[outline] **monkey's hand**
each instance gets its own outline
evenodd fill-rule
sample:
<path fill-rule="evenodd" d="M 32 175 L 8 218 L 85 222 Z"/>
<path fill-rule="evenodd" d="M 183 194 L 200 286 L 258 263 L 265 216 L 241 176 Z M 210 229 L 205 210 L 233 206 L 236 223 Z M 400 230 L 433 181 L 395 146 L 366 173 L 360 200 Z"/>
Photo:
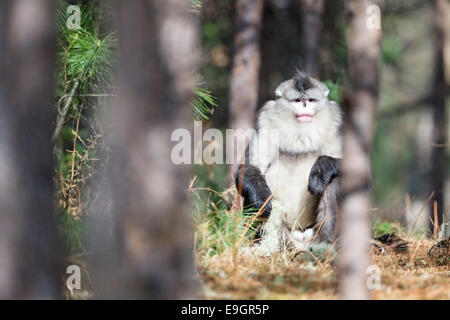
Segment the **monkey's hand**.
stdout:
<path fill-rule="evenodd" d="M 245 208 L 253 207 L 259 210 L 264 204 L 271 194 L 270 188 L 268 186 L 263 175 L 262 175 L 260 170 L 254 166 L 248 165 L 240 168 L 235 176 L 236 187 L 238 191 L 244 198 L 244 204 Z M 260 217 L 265 218 L 269 217 L 272 209 L 271 200 L 265 205 L 259 216 Z"/>
<path fill-rule="evenodd" d="M 311 194 L 316 195 L 322 195 L 327 186 L 333 181 L 333 179 L 339 176 L 340 166 L 339 160 L 335 158 L 327 156 L 320 156 L 315 162 L 311 170 L 309 178 L 308 186 L 308 190 Z"/>
<path fill-rule="evenodd" d="M 312 243 L 314 239 L 315 231 L 311 228 L 304 231 L 296 230 L 291 231 L 283 224 L 282 224 L 280 233 L 282 242 L 283 242 L 284 246 L 289 246 L 297 252 L 304 251 L 308 250 Z"/>
<path fill-rule="evenodd" d="M 292 232 L 292 244 L 293 244 L 296 251 L 307 251 L 310 246 L 314 235 L 314 231 L 311 227 L 311 229 L 308 229 L 303 232 L 302 232 L 298 230 Z"/>

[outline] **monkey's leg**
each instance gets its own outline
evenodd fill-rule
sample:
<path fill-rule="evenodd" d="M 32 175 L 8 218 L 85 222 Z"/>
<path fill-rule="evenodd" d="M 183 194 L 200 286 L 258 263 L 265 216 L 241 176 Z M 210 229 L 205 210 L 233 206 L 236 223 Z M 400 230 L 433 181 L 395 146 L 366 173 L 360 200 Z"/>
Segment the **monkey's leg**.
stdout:
<path fill-rule="evenodd" d="M 308 190 L 311 194 L 316 195 L 322 195 L 324 191 L 327 187 L 335 178 L 339 176 L 340 166 L 339 160 L 335 158 L 327 156 L 320 156 L 315 162 L 311 170 L 309 178 L 308 186 Z"/>
<path fill-rule="evenodd" d="M 267 200 L 271 194 L 270 188 L 268 186 L 264 177 L 261 172 L 257 167 L 250 165 L 242 165 L 237 172 L 235 176 L 236 187 L 238 191 L 244 198 L 244 207 L 246 208 L 253 207 L 259 210 Z M 263 210 L 260 214 L 260 217 L 265 218 L 269 216 L 272 209 L 271 200 L 266 205 Z"/>
<path fill-rule="evenodd" d="M 336 239 L 335 224 L 335 218 L 338 207 L 338 201 L 339 183 L 337 177 L 339 176 L 340 164 L 338 159 L 327 156 L 320 156 L 316 161 L 313 166 L 310 173 L 308 185 L 308 190 L 311 194 L 320 196 L 320 199 L 316 216 L 315 229 L 318 235 L 317 240 L 322 241 L 332 242 Z"/>
<path fill-rule="evenodd" d="M 317 240 L 321 242 L 333 242 L 337 239 L 336 228 L 336 215 L 338 208 L 339 179 L 339 178 L 333 180 L 325 189 L 321 197 L 317 210 L 316 220 L 314 228 L 317 234 Z"/>

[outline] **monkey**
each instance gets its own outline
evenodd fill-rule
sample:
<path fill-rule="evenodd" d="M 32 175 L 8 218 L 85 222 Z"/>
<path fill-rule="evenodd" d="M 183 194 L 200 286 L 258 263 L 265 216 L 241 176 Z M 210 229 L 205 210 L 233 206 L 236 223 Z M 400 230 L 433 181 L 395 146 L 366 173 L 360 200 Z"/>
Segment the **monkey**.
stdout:
<path fill-rule="evenodd" d="M 303 72 L 298 71 L 292 79 L 283 82 L 275 90 L 276 99 L 266 102 L 259 111 L 256 118 L 255 134 L 246 149 L 244 163 L 240 165 L 234 175 L 236 187 L 244 200 L 244 206 L 261 209 L 260 218 L 268 218 L 272 209 L 272 201 L 271 196 L 283 206 L 282 225 L 280 232 L 283 242 L 299 250 L 304 250 L 312 240 L 333 243 L 336 239 L 336 215 L 339 190 L 340 160 L 342 156 L 342 113 L 338 104 L 328 99 L 329 90 L 325 84 Z M 278 139 L 274 139 L 273 131 L 278 132 Z"/>

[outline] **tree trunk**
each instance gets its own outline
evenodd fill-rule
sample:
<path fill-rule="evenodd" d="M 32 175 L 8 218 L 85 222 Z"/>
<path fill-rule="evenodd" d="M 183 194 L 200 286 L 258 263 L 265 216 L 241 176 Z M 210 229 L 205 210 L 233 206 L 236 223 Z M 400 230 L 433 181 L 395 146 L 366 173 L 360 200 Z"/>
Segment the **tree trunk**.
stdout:
<path fill-rule="evenodd" d="M 319 77 L 319 59 L 320 37 L 322 29 L 322 16 L 324 9 L 324 0 L 301 0 L 302 16 L 302 38 L 303 60 L 303 71 L 306 71 L 311 77 Z"/>
<path fill-rule="evenodd" d="M 253 129 L 258 99 L 258 91 L 260 64 L 260 37 L 262 22 L 263 6 L 264 0 L 236 0 L 236 13 L 234 47 L 234 55 L 230 81 L 229 128 L 246 130 Z M 229 178 L 234 171 L 237 163 L 242 158 L 243 154 L 236 154 L 235 150 L 243 150 L 243 146 L 248 143 L 243 136 L 236 136 L 236 147 L 233 151 L 228 143 L 227 154 L 233 154 L 233 164 L 229 166 Z"/>
<path fill-rule="evenodd" d="M 365 299 L 370 298 L 366 282 L 367 276 L 366 272 L 369 265 L 369 243 L 370 237 L 369 224 L 370 194 L 369 189 L 371 165 L 370 160 L 375 123 L 375 117 L 378 95 L 378 60 L 380 48 L 381 30 L 367 28 L 368 17 L 366 10 L 371 1 L 351 0 L 348 8 L 350 15 L 348 35 L 349 63 L 349 78 L 350 88 L 347 94 L 348 100 L 348 107 L 344 132 L 344 145 L 342 169 L 342 197 L 340 214 L 338 220 L 341 250 L 338 263 L 340 296 L 344 299 Z"/>
<path fill-rule="evenodd" d="M 432 91 L 433 124 L 431 165 L 430 176 L 430 184 L 432 191 L 436 191 L 434 199 L 437 205 L 437 221 L 436 230 L 438 230 L 442 223 L 445 210 L 444 205 L 444 188 L 447 162 L 446 155 L 447 127 L 446 104 L 446 85 L 444 73 L 444 48 L 446 33 L 447 31 L 445 26 L 446 20 L 447 1 L 443 0 L 434 0 L 433 5 L 434 55 L 434 75 Z M 429 231 L 432 236 L 435 228 L 435 208 L 434 201 L 430 202 L 430 216 Z"/>
<path fill-rule="evenodd" d="M 52 155 L 52 145 L 54 77 L 54 66 L 56 57 L 55 0 L 10 0 L 1 2 L 0 7 L 0 174 L 0 299 L 50 299 L 62 297 L 62 289 L 63 261 L 57 229 L 53 201 L 54 193 Z"/>
<path fill-rule="evenodd" d="M 175 165 L 171 160 L 171 135 L 174 130 L 180 128 L 192 129 L 192 112 L 190 100 L 194 86 L 193 75 L 200 55 L 197 42 L 197 28 L 186 1 L 173 0 L 135 1 L 116 1 L 119 32 L 119 46 L 121 61 L 119 72 L 120 91 L 118 100 L 112 110 L 111 171 L 110 183 L 112 198 L 112 209 L 114 224 L 111 238 L 101 239 L 93 245 L 97 255 L 94 269 L 98 277 L 97 294 L 103 298 L 134 298 L 171 299 L 192 298 L 194 293 L 193 229 L 190 204 L 187 195 L 191 171 L 190 165 Z M 108 229 L 97 222 L 97 233 Z"/>

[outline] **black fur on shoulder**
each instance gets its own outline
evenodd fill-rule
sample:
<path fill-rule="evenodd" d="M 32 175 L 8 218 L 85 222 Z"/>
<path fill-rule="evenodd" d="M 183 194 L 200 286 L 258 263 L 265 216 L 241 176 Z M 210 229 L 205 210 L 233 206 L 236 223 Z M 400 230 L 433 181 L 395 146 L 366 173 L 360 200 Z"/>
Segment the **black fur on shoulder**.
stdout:
<path fill-rule="evenodd" d="M 311 170 L 309 178 L 308 186 L 308 190 L 311 194 L 316 195 L 322 195 L 327 186 L 333 181 L 333 179 L 339 176 L 340 167 L 340 163 L 338 159 L 332 157 L 326 156 L 320 156 L 315 162 Z"/>
<path fill-rule="evenodd" d="M 242 165 L 236 173 L 235 178 L 236 187 L 238 191 L 244 198 L 244 206 L 246 209 L 252 207 L 258 210 L 260 209 L 271 194 L 271 192 L 261 172 L 257 167 L 250 165 Z M 266 218 L 270 215 L 272 208 L 271 201 L 269 201 L 264 208 L 259 217 Z"/>

